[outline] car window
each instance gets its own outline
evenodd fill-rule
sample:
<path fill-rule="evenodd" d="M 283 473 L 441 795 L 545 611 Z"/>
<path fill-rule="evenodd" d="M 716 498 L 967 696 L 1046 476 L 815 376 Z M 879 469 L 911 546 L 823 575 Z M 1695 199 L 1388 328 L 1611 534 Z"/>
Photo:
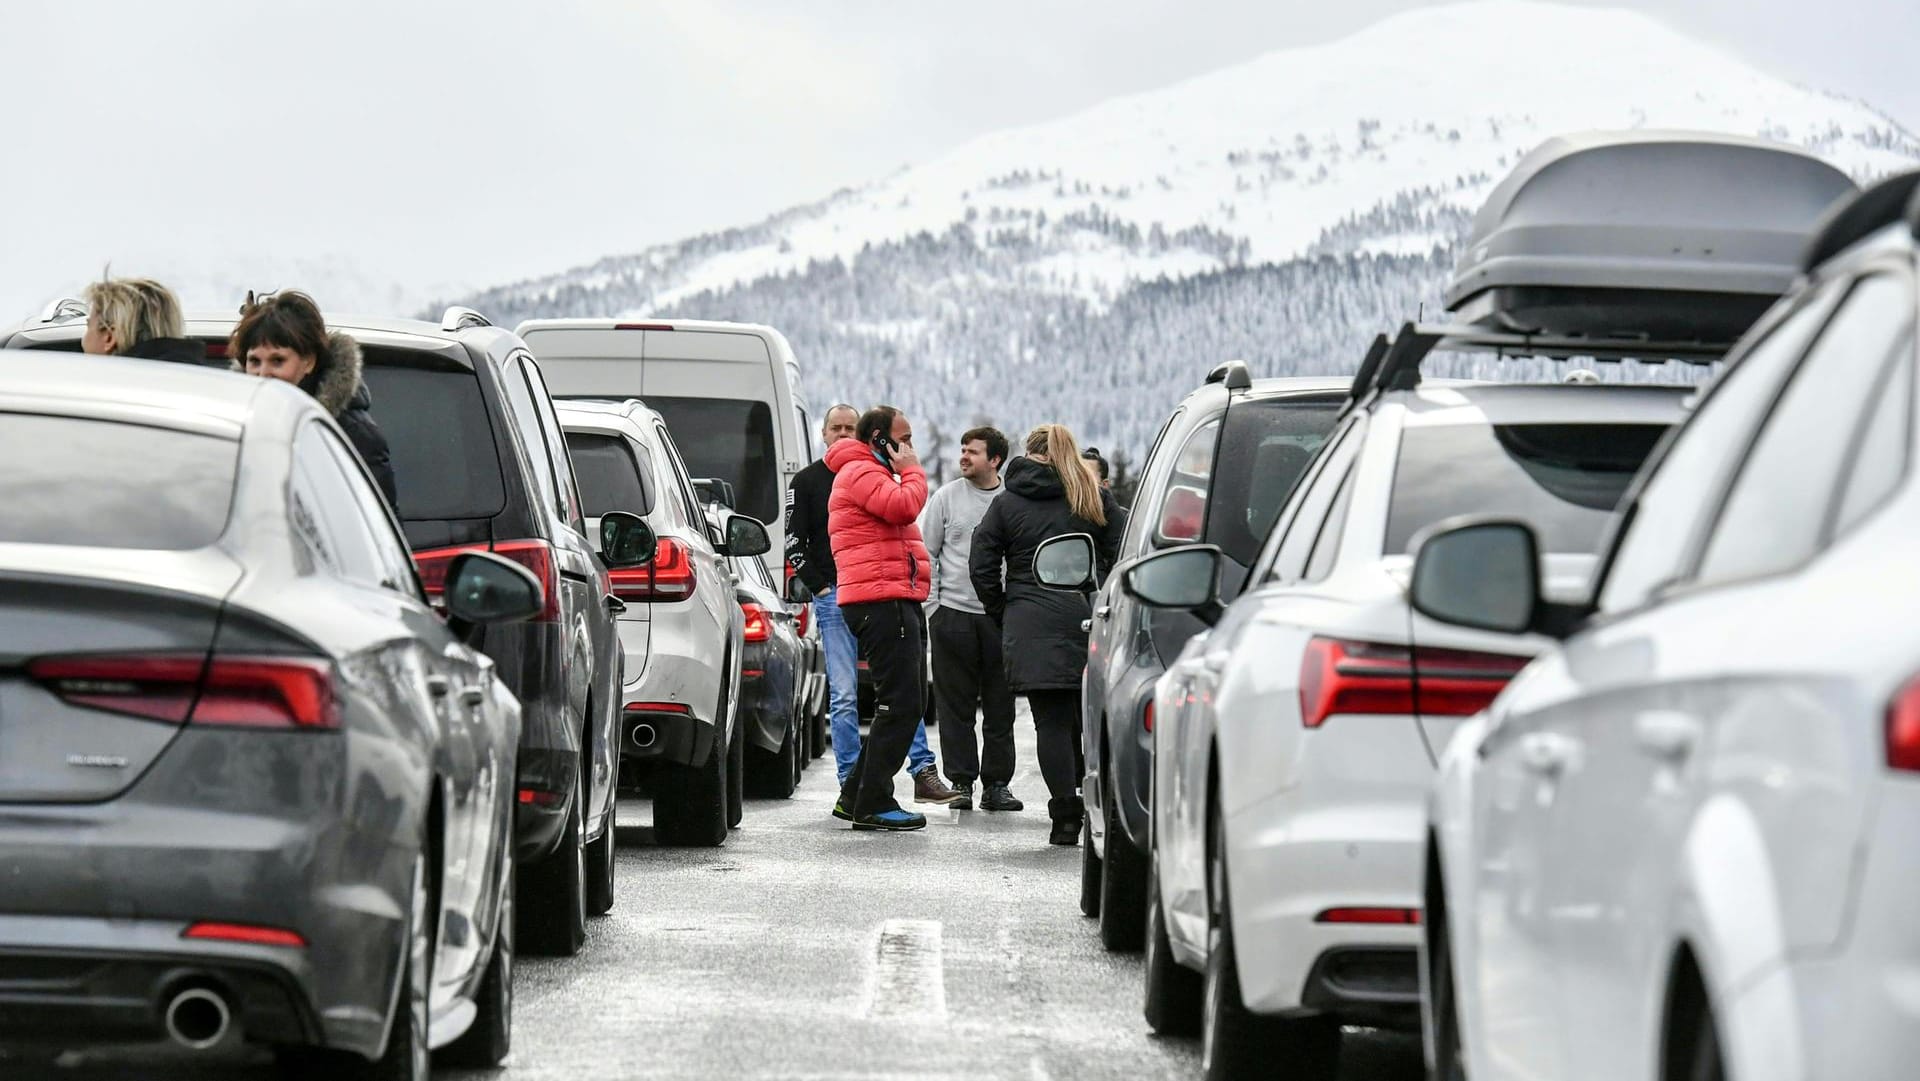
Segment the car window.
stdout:
<path fill-rule="evenodd" d="M 623 436 L 575 430 L 564 433 L 570 457 L 580 484 L 584 513 L 596 519 L 612 509 L 645 516 L 653 510 L 653 483 L 647 471 L 642 469 L 628 440 Z"/>
<path fill-rule="evenodd" d="M 1182 405 L 1176 409 L 1162 425 L 1151 444 L 1137 487 L 1136 505 L 1129 517 L 1121 548 L 1123 558 L 1133 558 L 1148 552 L 1158 520 L 1159 506 L 1157 496 L 1164 492 L 1163 479 L 1171 464 L 1163 454 L 1167 434 L 1186 410 Z"/>
<path fill-rule="evenodd" d="M 1331 509 L 1314 542 L 1303 577 L 1308 582 L 1322 581 L 1331 573 L 1344 531 L 1348 511 L 1356 484 L 1357 466 L 1349 465 L 1340 483 Z"/>
<path fill-rule="evenodd" d="M 397 592 L 420 599 L 414 564 L 405 538 L 396 532 L 378 488 L 369 477 L 362 462 L 341 437 L 317 421 L 308 426 L 318 434 L 321 443 L 343 480 L 360 513 L 360 517 L 381 566 L 380 584 Z"/>
<path fill-rule="evenodd" d="M 1286 499 L 1331 431 L 1338 417 L 1340 401 L 1303 401 L 1297 398 L 1245 399 L 1232 403 L 1226 414 L 1215 459 L 1205 540 L 1220 546 L 1227 555 L 1242 566 L 1251 564 Z"/>
<path fill-rule="evenodd" d="M 232 498 L 240 444 L 234 440 L 164 428 L 72 417 L 0 412 L 0 542 L 155 550 L 193 550 L 213 543 L 225 529 Z"/>
<path fill-rule="evenodd" d="M 531 386 L 523 375 L 518 372 L 519 365 L 517 361 L 508 365 L 503 374 L 502 385 L 512 418 L 528 456 L 536 492 L 543 506 L 556 513 L 563 506 L 556 485 L 554 463 L 534 402 Z"/>
<path fill-rule="evenodd" d="M 704 533 L 706 521 L 698 498 L 691 486 L 691 479 L 669 432 L 663 427 L 656 427 L 660 444 L 665 449 L 669 462 L 669 471 L 673 476 L 674 497 L 680 507 L 684 527 Z"/>
<path fill-rule="evenodd" d="M 1343 445 L 1360 437 L 1353 434 L 1356 430 L 1364 431 L 1367 418 L 1366 413 L 1354 413 L 1344 426 L 1336 430 L 1306 473 L 1291 491 L 1273 527 L 1265 538 L 1250 574 L 1250 579 L 1264 582 L 1280 580 L 1277 568 L 1280 551 L 1299 520 L 1306 493 L 1316 484 L 1319 476 L 1326 471 L 1327 463 Z"/>
<path fill-rule="evenodd" d="M 1808 342 L 1835 307 L 1841 290 L 1829 285 L 1779 319 L 1705 390 L 1693 414 L 1659 453 L 1631 503 L 1630 516 L 1616 544 L 1599 593 L 1599 608 L 1604 612 L 1619 612 L 1643 605 L 1657 590 L 1679 578 L 1691 559 L 1693 542 L 1703 521 L 1711 514 L 1727 477 L 1751 441 L 1751 435 Z"/>
<path fill-rule="evenodd" d="M 774 521 L 779 513 L 782 496 L 772 411 L 766 402 L 757 400 L 650 396 L 644 401 L 663 417 L 677 452 L 684 460 L 689 477 L 716 478 L 727 481 L 734 488 L 739 510 L 764 522 Z"/>
<path fill-rule="evenodd" d="M 1853 290 L 1792 375 L 1741 466 L 1709 539 L 1695 579 L 1704 585 L 1778 573 L 1800 564 L 1820 549 L 1834 492 L 1842 486 L 1850 433 L 1857 431 L 1884 389 L 1878 384 L 1897 346 L 1911 330 L 1913 292 L 1904 275 L 1876 274 L 1863 279 Z"/>
<path fill-rule="evenodd" d="M 1299 581 L 1306 574 L 1306 565 L 1313 543 L 1318 538 L 1341 482 L 1364 446 L 1363 425 L 1356 424 L 1346 429 L 1337 445 L 1331 448 L 1325 462 L 1305 484 L 1287 532 L 1278 549 L 1270 576 L 1271 580 L 1290 582 Z"/>
<path fill-rule="evenodd" d="M 1207 421 L 1191 432 L 1171 461 L 1171 473 L 1161 495 L 1153 529 L 1152 542 L 1156 547 L 1193 543 L 1202 539 L 1205 530 L 1207 505 L 1221 420 L 1217 417 Z"/>
<path fill-rule="evenodd" d="M 1847 476 L 1846 486 L 1835 514 L 1834 535 L 1843 534 L 1881 505 L 1899 485 L 1910 467 L 1912 440 L 1912 416 L 1915 390 L 1914 365 L 1915 340 L 1911 336 L 1896 346 L 1886 374 L 1880 381 L 1881 390 L 1862 431 Z"/>
<path fill-rule="evenodd" d="M 552 401 L 537 362 L 528 355 L 521 360 L 523 375 L 528 382 L 535 411 L 547 449 L 549 462 L 554 471 L 553 479 L 556 495 L 555 510 L 558 515 L 577 529 L 582 528 L 583 518 L 579 496 L 571 463 Z"/>
<path fill-rule="evenodd" d="M 406 521 L 489 518 L 505 510 L 505 496 L 497 443 L 477 375 L 467 367 L 424 353 L 406 363 L 388 363 L 371 350 L 364 377 L 376 403 L 377 421 L 389 445 L 390 459 L 399 490 L 398 513 Z"/>
<path fill-rule="evenodd" d="M 303 425 L 293 443 L 288 509 L 292 531 L 313 569 L 342 581 L 377 588 L 389 584 L 389 573 L 346 478 L 335 464 L 318 421 Z"/>

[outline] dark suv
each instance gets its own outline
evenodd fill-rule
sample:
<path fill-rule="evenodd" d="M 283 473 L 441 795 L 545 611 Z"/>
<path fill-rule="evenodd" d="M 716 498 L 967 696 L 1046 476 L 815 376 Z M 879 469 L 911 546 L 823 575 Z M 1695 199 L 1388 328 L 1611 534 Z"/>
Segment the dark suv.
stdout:
<path fill-rule="evenodd" d="M 621 656 L 608 577 L 589 542 L 567 450 L 539 367 L 520 339 L 469 310 L 455 308 L 437 324 L 411 320 L 329 317 L 328 327 L 352 335 L 362 348 L 374 417 L 388 440 L 399 496 L 397 509 L 428 597 L 438 604 L 450 561 L 464 550 L 487 549 L 530 569 L 546 589 L 545 609 L 532 621 L 475 628 L 469 642 L 486 654 L 524 709 L 516 782 L 517 921 L 523 947 L 567 956 L 584 942 L 586 916 L 610 911 L 613 901 L 616 742 Z M 78 350 L 85 323 L 84 307 L 60 305 L 0 340 L 3 347 Z M 205 341 L 211 358 L 223 358 L 235 316 L 189 317 L 187 335 Z"/>
<path fill-rule="evenodd" d="M 1114 574 L 1164 548 L 1201 542 L 1219 545 L 1224 554 L 1222 592 L 1228 599 L 1238 593 L 1262 541 L 1290 491 L 1330 432 L 1352 382 L 1347 378 L 1284 378 L 1252 380 L 1244 362 L 1219 365 L 1170 415 L 1149 452 Z M 1139 949 L 1143 936 L 1149 794 L 1152 775 L 1152 701 L 1156 681 L 1203 623 L 1190 612 L 1146 609 L 1113 585 L 1120 579 L 1109 576 L 1109 586 L 1095 597 L 1083 701 L 1086 773 L 1083 785 L 1088 827 L 1083 839 L 1082 912 L 1099 917 L 1101 941 L 1111 950 Z"/>

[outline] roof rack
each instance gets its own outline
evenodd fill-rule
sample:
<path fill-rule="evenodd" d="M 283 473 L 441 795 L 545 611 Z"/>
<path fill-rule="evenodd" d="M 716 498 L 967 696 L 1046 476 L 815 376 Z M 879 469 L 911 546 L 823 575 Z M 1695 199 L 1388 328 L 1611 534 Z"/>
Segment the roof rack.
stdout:
<path fill-rule="evenodd" d="M 85 318 L 89 313 L 89 308 L 82 299 L 71 297 L 63 297 L 47 303 L 39 318 L 39 322 L 44 324 L 62 322 L 76 318 Z"/>
<path fill-rule="evenodd" d="M 441 330 L 451 332 L 474 327 L 489 327 L 494 325 L 483 314 L 471 308 L 460 306 L 450 306 L 445 310 L 441 322 Z"/>
<path fill-rule="evenodd" d="M 1589 358 L 1598 361 L 1638 360 L 1655 364 L 1674 360 L 1705 365 L 1722 359 L 1729 349 L 1728 343 L 1591 338 L 1508 333 L 1468 324 L 1430 324 L 1407 322 L 1391 337 L 1377 335 L 1363 360 L 1341 411 L 1342 415 L 1370 403 L 1387 391 L 1416 389 L 1421 381 L 1420 365 L 1433 352 L 1487 352 L 1499 357 Z"/>
<path fill-rule="evenodd" d="M 1205 384 L 1223 383 L 1226 389 L 1230 391 L 1250 389 L 1252 382 L 1247 363 L 1243 360 L 1235 359 L 1223 362 L 1212 369 L 1204 379 Z"/>
<path fill-rule="evenodd" d="M 1883 179 L 1854 198 L 1838 203 L 1826 212 L 1815 227 L 1813 237 L 1802 256 L 1801 269 L 1810 273 L 1826 261 L 1857 242 L 1887 226 L 1905 221 L 1920 235 L 1920 171 L 1910 171 Z"/>

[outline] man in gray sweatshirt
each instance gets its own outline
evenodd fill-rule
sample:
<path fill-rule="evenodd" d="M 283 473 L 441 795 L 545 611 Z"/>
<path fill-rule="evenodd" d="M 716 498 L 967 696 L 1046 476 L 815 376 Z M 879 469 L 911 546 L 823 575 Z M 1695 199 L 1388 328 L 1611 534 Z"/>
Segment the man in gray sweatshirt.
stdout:
<path fill-rule="evenodd" d="M 969 429 L 961 438 L 960 478 L 941 487 L 927 500 L 918 527 L 935 566 L 927 605 L 934 691 L 940 744 L 949 782 L 962 795 L 948 807 L 971 810 L 975 780 L 985 783 L 979 807 L 989 811 L 1019 811 L 1024 806 L 1008 789 L 1014 770 L 1014 703 L 1003 662 L 1000 630 L 986 614 L 970 580 L 969 557 L 974 530 L 1002 489 L 999 471 L 1009 452 L 1007 437 L 993 427 Z M 976 711 L 985 718 L 976 743 Z"/>

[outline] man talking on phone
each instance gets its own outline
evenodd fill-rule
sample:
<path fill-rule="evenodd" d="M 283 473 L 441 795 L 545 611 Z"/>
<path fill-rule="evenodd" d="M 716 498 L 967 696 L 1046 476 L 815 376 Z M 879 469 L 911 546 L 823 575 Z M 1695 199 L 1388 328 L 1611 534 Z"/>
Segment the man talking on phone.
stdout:
<path fill-rule="evenodd" d="M 842 615 L 868 660 L 877 701 L 871 727 L 855 765 L 843 782 L 834 816 L 851 821 L 856 830 L 906 831 L 925 828 L 925 816 L 903 809 L 893 797 L 893 778 L 902 765 L 924 713 L 924 636 L 920 605 L 929 595 L 931 565 L 916 522 L 929 496 L 926 475 L 913 448 L 911 423 L 893 406 L 876 406 L 859 417 L 853 437 L 828 447 L 826 462 L 835 475 L 828 511 L 828 534 L 837 575 L 836 598 Z"/>

